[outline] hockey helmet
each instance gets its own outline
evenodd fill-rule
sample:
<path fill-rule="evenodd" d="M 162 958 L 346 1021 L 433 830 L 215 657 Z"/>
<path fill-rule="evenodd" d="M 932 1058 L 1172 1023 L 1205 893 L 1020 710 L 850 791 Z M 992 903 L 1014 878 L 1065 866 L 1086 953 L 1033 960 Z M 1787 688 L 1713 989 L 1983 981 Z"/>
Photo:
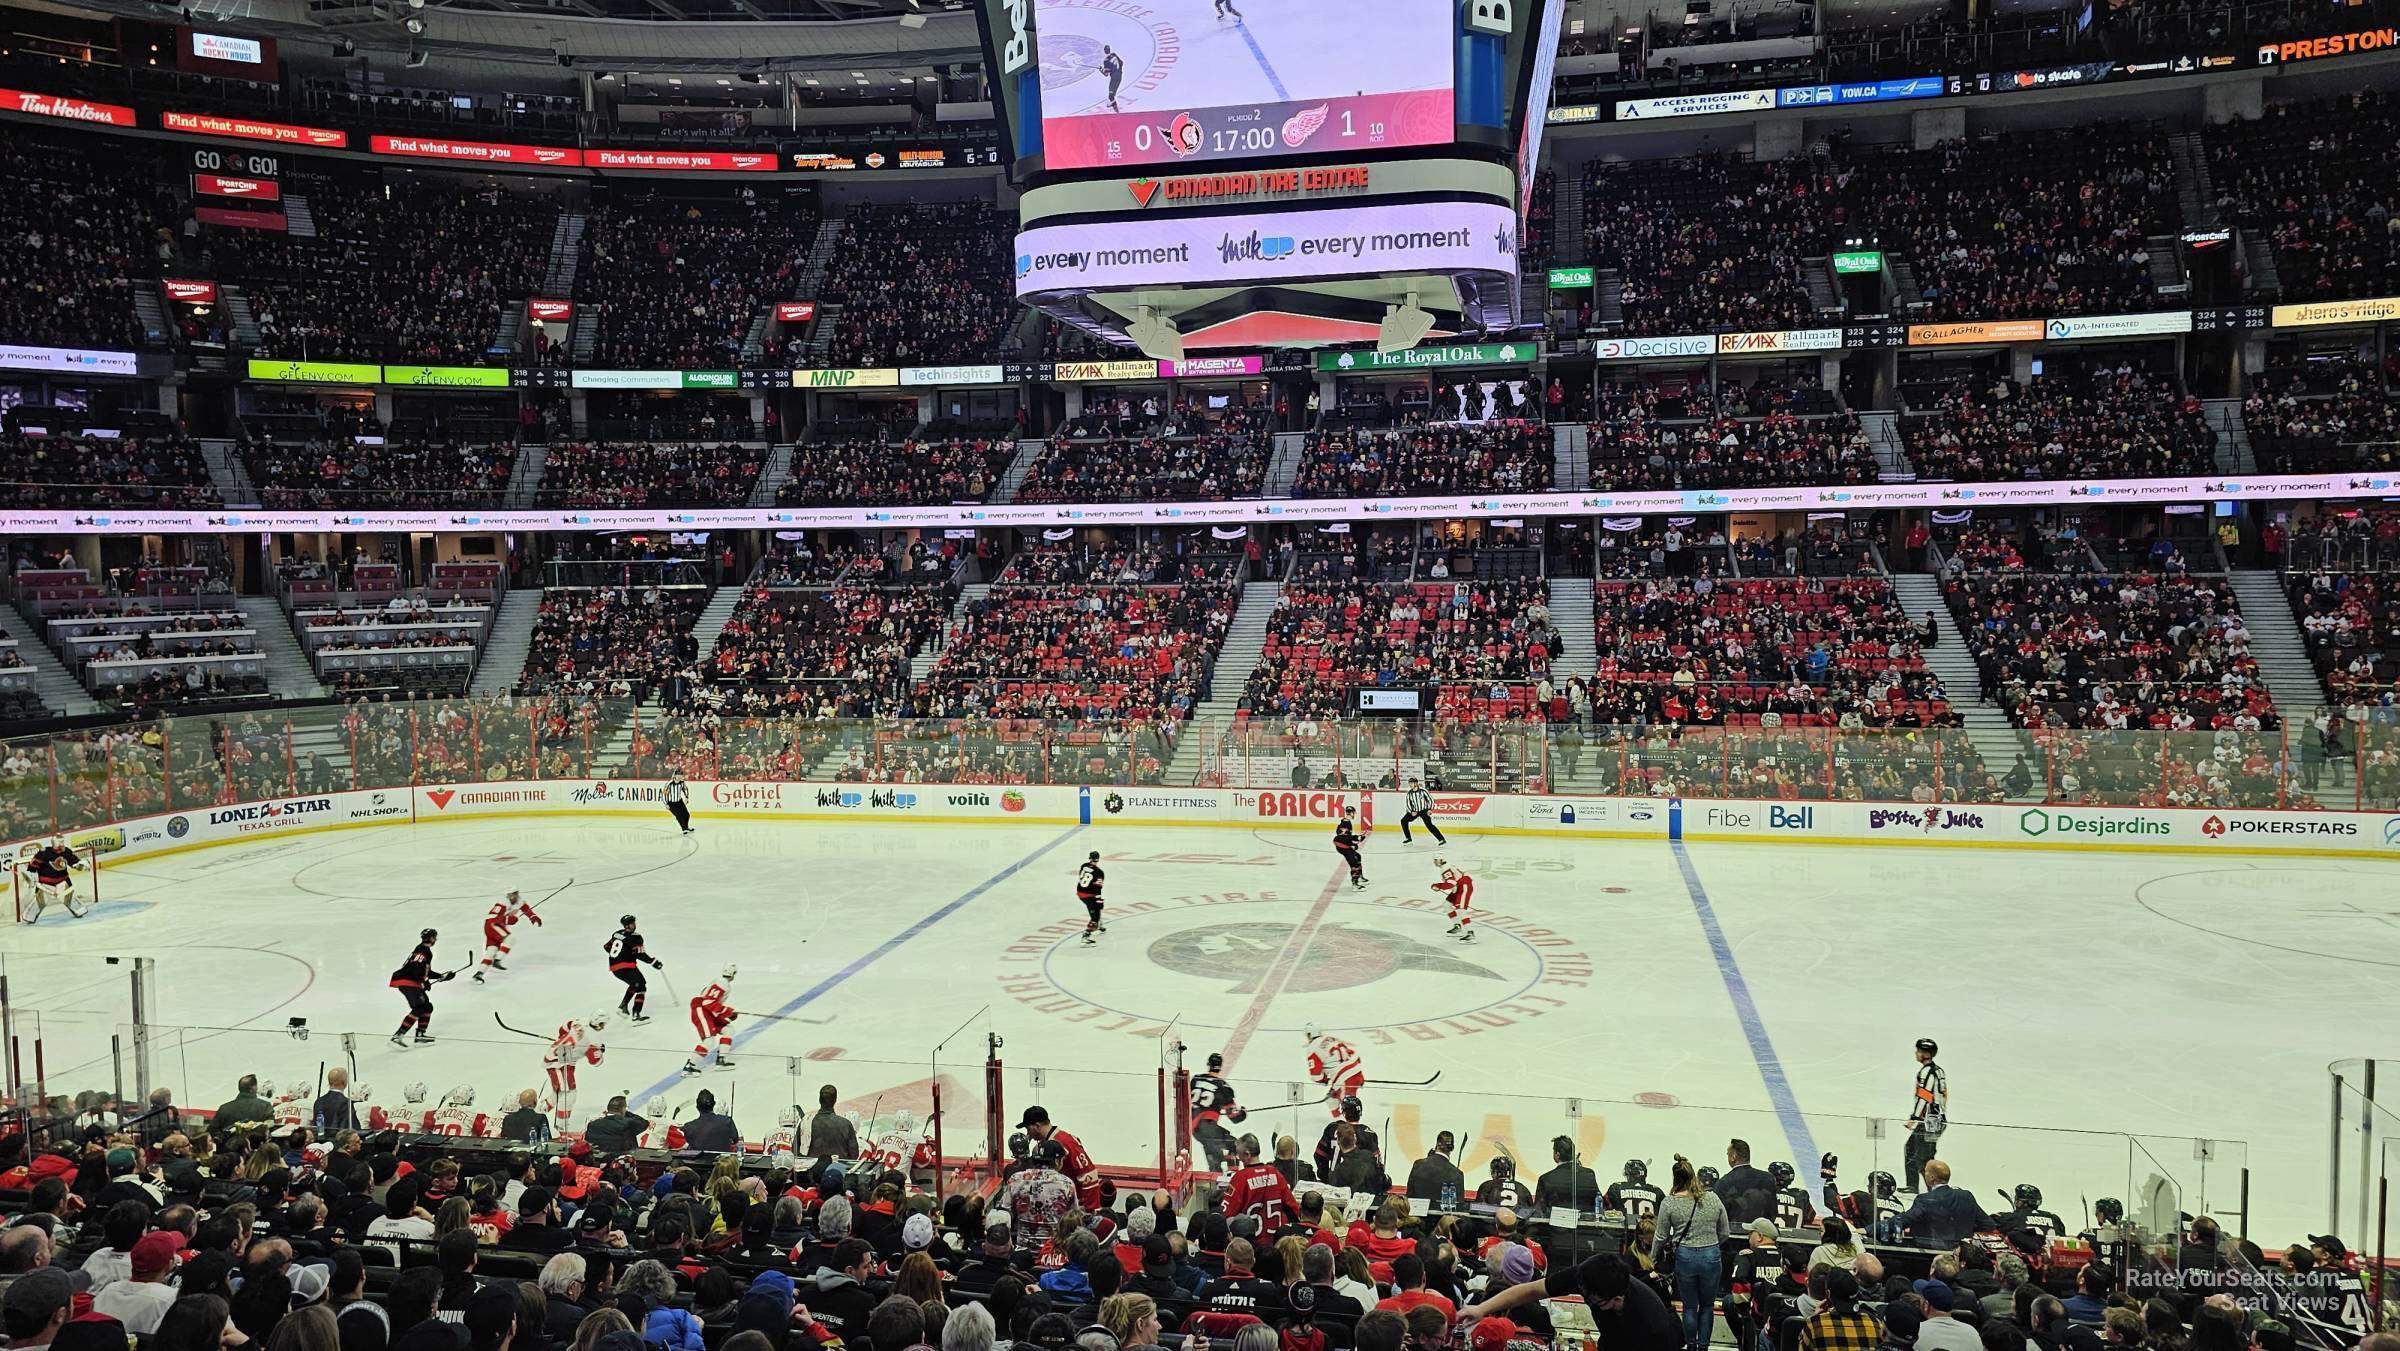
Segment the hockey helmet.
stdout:
<path fill-rule="evenodd" d="M 1796 1170 L 1789 1162 L 1772 1162 L 1766 1170 L 1778 1188 L 1789 1188 L 1796 1177 Z"/>
<path fill-rule="evenodd" d="M 411 1082 L 404 1087 L 404 1101 L 411 1104 L 423 1102 L 427 1095 L 427 1086 L 421 1082 Z"/>
<path fill-rule="evenodd" d="M 737 965 L 729 962 L 721 971 L 721 981 L 731 981 L 736 978 L 738 971 Z"/>
<path fill-rule="evenodd" d="M 438 936 L 438 930 L 429 927 L 420 931 L 420 942 L 426 944 L 434 942 Z"/>
<path fill-rule="evenodd" d="M 2037 1186 L 2027 1183 L 2015 1185 L 2012 1194 L 2012 1200 L 2015 1208 L 2021 1211 L 2028 1211 L 2040 1208 L 2044 1195 Z"/>
<path fill-rule="evenodd" d="M 1207 1068 L 1211 1073 L 1222 1069 L 1225 1059 L 1222 1053 L 1211 1053 L 1207 1058 Z"/>
<path fill-rule="evenodd" d="M 663 1119 L 666 1114 L 667 1107 L 662 1098 L 654 1097 L 645 1102 L 642 1109 L 644 1116 L 653 1121 Z"/>
<path fill-rule="evenodd" d="M 2122 1222 L 2124 1215 L 2124 1206 L 2122 1201 L 2114 1198 L 2100 1198 L 2093 1203 L 2093 1212 L 2098 1224 L 2116 1224 Z"/>
<path fill-rule="evenodd" d="M 511 889 L 506 894 L 506 900 L 511 903 L 515 903 L 519 901 L 520 897 L 520 892 L 515 889 Z"/>
<path fill-rule="evenodd" d="M 1026 1132 L 1020 1130 L 1011 1134 L 1006 1142 L 1011 1157 L 1022 1161 L 1029 1157 L 1030 1137 Z"/>
<path fill-rule="evenodd" d="M 1929 1055 L 1938 1055 L 1938 1044 L 1932 1037 L 1918 1038 L 1913 1046 L 1916 1051 Z"/>
<path fill-rule="evenodd" d="M 255 1087 L 256 1095 L 271 1102 L 275 1099 L 276 1085 L 273 1080 L 261 1077 L 257 1081 Z"/>
<path fill-rule="evenodd" d="M 892 1129 L 901 1135 L 914 1135 L 920 1126 L 913 1112 L 907 1109 L 901 1109 L 894 1115 Z"/>
<path fill-rule="evenodd" d="M 1344 1095 L 1340 1100 L 1340 1107 L 1344 1120 L 1354 1123 L 1359 1122 L 1363 1114 L 1363 1105 L 1356 1095 Z"/>
<path fill-rule="evenodd" d="M 353 1102 L 366 1102 L 370 1100 L 372 1095 L 371 1085 L 364 1081 L 351 1085 L 348 1095 Z"/>
<path fill-rule="evenodd" d="M 1491 1160 L 1490 1169 L 1492 1178 L 1503 1182 L 1513 1180 L 1515 1173 L 1515 1164 L 1512 1158 L 1504 1154 L 1497 1155 Z"/>
<path fill-rule="evenodd" d="M 779 1113 L 779 1125 L 787 1130 L 798 1127 L 802 1120 L 801 1110 L 796 1106 L 788 1106 Z"/>
<path fill-rule="evenodd" d="M 1712 1166 L 1701 1166 L 1696 1170 L 1695 1177 L 1702 1186 L 1713 1189 L 1719 1181 L 1720 1174 L 1718 1170 Z"/>
<path fill-rule="evenodd" d="M 1321 1035 L 1322 1031 L 1320 1025 L 1312 1021 L 1304 1025 L 1303 1034 L 1306 1039 L 1314 1041 Z"/>
<path fill-rule="evenodd" d="M 1622 1174 L 1624 1181 L 1630 1184 L 1646 1184 L 1647 1166 L 1643 1159 L 1627 1159 L 1623 1165 Z"/>
<path fill-rule="evenodd" d="M 605 1028 L 613 1012 L 604 1008 L 594 1013 L 587 1019 L 586 1026 L 593 1029 Z"/>
<path fill-rule="evenodd" d="M 1868 1180 L 1871 1191 L 1875 1197 L 1888 1199 L 1894 1197 L 1897 1191 L 1896 1177 L 1888 1171 L 1878 1170 L 1870 1173 Z"/>
<path fill-rule="evenodd" d="M 475 1089 L 470 1085 L 461 1084 L 450 1089 L 444 1097 L 447 1104 L 461 1107 L 472 1106 L 475 1099 Z"/>
<path fill-rule="evenodd" d="M 635 915 L 628 913 L 620 916 L 620 925 L 629 928 L 636 924 L 637 918 Z"/>

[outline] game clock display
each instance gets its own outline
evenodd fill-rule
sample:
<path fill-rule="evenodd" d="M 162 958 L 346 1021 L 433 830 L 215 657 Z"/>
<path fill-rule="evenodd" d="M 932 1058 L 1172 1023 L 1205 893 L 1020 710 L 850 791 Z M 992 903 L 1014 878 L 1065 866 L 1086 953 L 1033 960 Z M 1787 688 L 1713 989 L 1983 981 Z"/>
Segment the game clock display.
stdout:
<path fill-rule="evenodd" d="M 1051 171 L 1255 159 L 1450 144 L 1456 136 L 1453 0 L 1377 0 L 1370 15 L 1356 6 L 1263 0 L 1038 0 L 1043 159 Z"/>

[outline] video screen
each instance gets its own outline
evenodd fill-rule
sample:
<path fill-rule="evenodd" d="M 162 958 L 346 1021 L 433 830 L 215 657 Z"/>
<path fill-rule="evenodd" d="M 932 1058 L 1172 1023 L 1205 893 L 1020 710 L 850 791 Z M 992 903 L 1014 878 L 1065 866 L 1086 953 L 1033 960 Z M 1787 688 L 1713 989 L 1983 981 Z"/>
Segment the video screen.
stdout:
<path fill-rule="evenodd" d="M 1133 167 L 1449 144 L 1455 138 L 1453 0 L 1037 0 L 1044 163 L 1049 170 Z"/>

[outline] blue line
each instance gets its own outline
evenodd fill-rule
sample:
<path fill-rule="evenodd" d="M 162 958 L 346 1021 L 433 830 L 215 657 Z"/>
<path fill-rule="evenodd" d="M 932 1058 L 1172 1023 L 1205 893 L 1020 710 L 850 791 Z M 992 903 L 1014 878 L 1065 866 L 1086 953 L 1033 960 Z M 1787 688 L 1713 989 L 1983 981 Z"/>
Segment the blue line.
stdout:
<path fill-rule="evenodd" d="M 1684 844 L 1679 841 L 1670 844 L 1692 903 L 1767 1090 L 1795 1156 L 1795 1165 L 1804 1171 L 1821 1157 L 1756 1005 Z"/>
<path fill-rule="evenodd" d="M 771 1013 L 759 1019 L 733 1038 L 737 1049 L 768 1029 L 773 1022 L 809 1005 L 1037 861 L 1080 831 L 1073 827 L 987 879 L 822 980 Z M 679 1073 L 666 1077 L 632 1100 L 636 1107 L 682 1082 L 685 1076 Z"/>
<path fill-rule="evenodd" d="M 1260 45 L 1247 27 L 1246 22 L 1237 18 L 1236 23 L 1237 29 L 1249 48 L 1278 99 L 1288 101 L 1292 98 L 1272 66 Z"/>

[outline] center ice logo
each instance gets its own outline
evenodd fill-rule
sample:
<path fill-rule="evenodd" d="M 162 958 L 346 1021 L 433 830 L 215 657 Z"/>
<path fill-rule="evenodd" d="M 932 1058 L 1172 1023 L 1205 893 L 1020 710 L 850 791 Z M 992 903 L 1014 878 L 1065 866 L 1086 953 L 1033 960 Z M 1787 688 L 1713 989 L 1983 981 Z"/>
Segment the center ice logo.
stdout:
<path fill-rule="evenodd" d="M 1327 923 L 1311 938 L 1306 959 L 1291 970 L 1285 991 L 1297 994 L 1357 988 L 1406 970 L 1461 975 L 1496 981 L 1503 979 L 1499 973 L 1414 939 Z M 1199 978 L 1227 980 L 1229 994 L 1253 993 L 1293 934 L 1293 923 L 1225 923 L 1184 930 L 1155 939 L 1148 949 L 1149 960 L 1170 971 Z"/>

